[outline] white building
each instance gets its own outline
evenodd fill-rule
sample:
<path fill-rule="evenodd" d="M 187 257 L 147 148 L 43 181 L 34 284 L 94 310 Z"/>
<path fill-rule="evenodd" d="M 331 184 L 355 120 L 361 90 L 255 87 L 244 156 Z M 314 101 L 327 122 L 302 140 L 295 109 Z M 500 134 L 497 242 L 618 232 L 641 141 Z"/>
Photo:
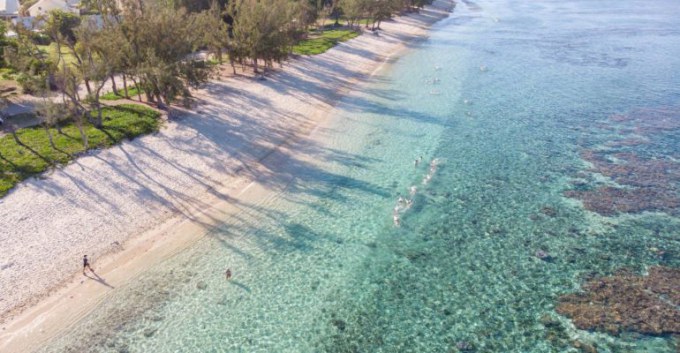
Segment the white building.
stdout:
<path fill-rule="evenodd" d="M 79 14 L 79 10 L 80 0 L 40 0 L 29 8 L 28 11 L 31 17 L 36 17 L 42 15 L 48 14 L 50 11 L 57 10 Z M 9 0 L 3 0 L 6 1 L 11 1 Z"/>
<path fill-rule="evenodd" d="M 32 30 L 37 30 L 43 26 L 44 20 L 39 19 L 32 17 L 24 17 L 18 16 L 11 19 L 11 23 L 15 26 L 19 26 L 20 25 L 27 29 Z M 7 35 L 9 38 L 9 33 L 13 31 L 8 31 Z"/>
<path fill-rule="evenodd" d="M 0 0 L 0 17 L 5 18 L 12 18 L 18 16 L 18 12 L 20 7 L 18 0 Z"/>

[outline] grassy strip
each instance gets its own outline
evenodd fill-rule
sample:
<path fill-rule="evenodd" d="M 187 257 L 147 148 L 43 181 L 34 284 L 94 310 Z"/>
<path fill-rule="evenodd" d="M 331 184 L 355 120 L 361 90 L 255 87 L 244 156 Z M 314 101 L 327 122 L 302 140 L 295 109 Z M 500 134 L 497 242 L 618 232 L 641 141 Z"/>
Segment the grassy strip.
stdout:
<path fill-rule="evenodd" d="M 110 92 L 100 96 L 101 101 L 102 100 L 117 100 L 125 98 L 125 97 L 119 94 L 115 94 L 114 92 Z M 137 88 L 133 86 L 132 87 L 128 87 L 128 96 L 132 98 L 136 96 L 140 93 L 144 93 L 142 89 L 140 87 L 140 92 L 138 92 Z M 118 92 L 122 94 L 124 94 L 124 89 L 119 89 Z"/>
<path fill-rule="evenodd" d="M 325 52 L 334 46 L 339 42 L 347 41 L 358 36 L 358 32 L 350 30 L 326 30 L 321 34 L 302 41 L 293 47 L 293 53 L 301 55 L 313 55 L 320 54 Z"/>
<path fill-rule="evenodd" d="M 56 129 L 50 129 L 57 149 L 53 149 L 50 144 L 44 128 L 40 127 L 24 128 L 17 131 L 19 138 L 29 149 L 17 144 L 10 134 L 0 137 L 0 198 L 4 195 L 20 181 L 43 172 L 55 164 L 65 164 L 85 150 L 77 128 L 73 123 L 62 127 L 62 134 L 58 133 Z M 84 128 L 89 140 L 90 149 L 108 147 L 127 139 L 157 131 L 160 125 L 159 113 L 149 108 L 137 105 L 122 105 L 104 108 L 104 116 L 103 129 L 98 129 L 88 123 Z"/>
<path fill-rule="evenodd" d="M 53 63 L 57 62 L 59 57 L 57 49 L 57 43 L 52 43 L 48 45 L 38 45 L 37 48 L 44 52 Z M 61 49 L 62 58 L 66 64 L 72 67 L 76 65 L 77 61 L 71 52 L 69 48 L 62 46 Z"/>

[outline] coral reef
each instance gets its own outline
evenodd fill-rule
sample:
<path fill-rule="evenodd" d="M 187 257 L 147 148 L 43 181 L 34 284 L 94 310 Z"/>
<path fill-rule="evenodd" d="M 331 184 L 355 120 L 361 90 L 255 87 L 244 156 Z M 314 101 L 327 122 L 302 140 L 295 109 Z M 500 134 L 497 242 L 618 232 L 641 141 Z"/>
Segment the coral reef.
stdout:
<path fill-rule="evenodd" d="M 638 213 L 646 211 L 660 211 L 675 215 L 680 214 L 680 163 L 673 159 L 673 152 L 664 148 L 658 156 L 650 157 L 641 157 L 649 154 L 650 145 L 662 138 L 662 135 L 680 129 L 680 109 L 664 108 L 666 109 L 638 109 L 626 115 L 612 115 L 607 123 L 601 123 L 601 129 L 618 131 L 618 137 L 603 144 L 603 148 L 591 147 L 583 149 L 579 156 L 593 166 L 587 172 L 604 176 L 610 179 L 613 184 L 597 185 L 587 188 L 583 182 L 573 183 L 578 189 L 565 191 L 565 196 L 580 199 L 586 209 L 607 216 L 611 216 L 621 213 Z M 584 178 L 581 171 L 576 177 Z"/>
<path fill-rule="evenodd" d="M 556 312 L 569 317 L 579 329 L 603 331 L 612 334 L 617 334 L 624 331 L 632 331 L 650 335 L 680 334 L 680 269 L 664 267 L 651 267 L 647 276 L 639 276 L 626 271 L 622 271 L 612 276 L 591 280 L 584 284 L 582 293 L 570 294 L 560 297 Z"/>
<path fill-rule="evenodd" d="M 680 116 L 680 109 L 673 107 L 669 107 L 665 108 L 652 108 L 638 109 L 631 112 L 625 116 L 617 116 L 617 118 L 610 118 L 611 121 L 628 122 L 634 124 L 635 130 L 638 134 L 647 135 L 658 133 L 660 132 L 680 129 L 680 119 L 677 118 Z"/>
<path fill-rule="evenodd" d="M 570 190 L 565 192 L 564 196 L 581 199 L 586 209 L 593 211 L 606 216 L 611 216 L 621 213 L 639 213 L 645 211 L 663 211 L 673 214 L 677 214 L 680 203 L 680 198 L 669 192 L 651 188 L 627 189 L 612 187 L 599 187 L 595 189 L 582 191 Z"/>

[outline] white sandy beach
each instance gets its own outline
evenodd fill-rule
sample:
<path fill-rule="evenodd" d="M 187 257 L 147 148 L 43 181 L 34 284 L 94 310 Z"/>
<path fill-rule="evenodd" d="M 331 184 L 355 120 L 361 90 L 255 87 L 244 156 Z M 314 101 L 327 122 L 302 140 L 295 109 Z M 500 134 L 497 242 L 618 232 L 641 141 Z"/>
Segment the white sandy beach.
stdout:
<path fill-rule="evenodd" d="M 413 14 L 382 23 L 379 35 L 365 34 L 342 44 L 321 55 L 293 59 L 261 81 L 243 75 L 223 77 L 194 92 L 200 103 L 191 111 L 175 111 L 158 133 L 82 157 L 66 166 L 22 183 L 0 201 L 0 352 L 28 352 L 91 310 L 104 295 L 147 267 L 184 248 L 204 236 L 209 228 L 231 214 L 239 212 L 233 200 L 272 197 L 286 182 L 286 177 L 277 176 L 277 158 L 269 158 L 273 152 L 313 140 L 313 131 L 330 117 L 337 101 L 350 90 L 361 89 L 361 82 L 376 70 L 390 57 L 405 49 L 408 42 L 427 35 L 429 25 L 446 16 L 454 4 L 450 1 L 437 1 L 419 14 Z M 88 254 L 97 272 L 107 283 L 86 278 L 80 272 L 82 254 Z"/>

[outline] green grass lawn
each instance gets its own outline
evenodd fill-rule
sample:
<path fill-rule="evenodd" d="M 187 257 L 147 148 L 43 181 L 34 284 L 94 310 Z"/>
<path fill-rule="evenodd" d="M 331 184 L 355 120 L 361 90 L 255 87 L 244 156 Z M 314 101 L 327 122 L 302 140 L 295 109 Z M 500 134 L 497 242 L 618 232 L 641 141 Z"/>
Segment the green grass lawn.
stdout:
<path fill-rule="evenodd" d="M 350 30 L 327 30 L 322 33 L 310 35 L 310 38 L 302 41 L 293 47 L 293 53 L 301 55 L 313 55 L 320 54 L 325 52 L 334 46 L 339 42 L 345 41 L 357 37 L 360 33 Z"/>
<path fill-rule="evenodd" d="M 42 51 L 46 53 L 52 62 L 56 63 L 58 59 L 57 51 L 57 47 L 56 43 L 52 43 L 48 45 L 38 45 L 37 47 Z M 75 57 L 71 53 L 70 49 L 65 46 L 61 46 L 61 51 L 63 59 L 68 65 L 73 65 L 76 61 Z"/>
<path fill-rule="evenodd" d="M 0 68 L 0 78 L 2 78 L 2 80 L 9 81 L 14 81 L 16 75 L 16 71 L 10 68 L 4 67 L 5 68 Z"/>
<path fill-rule="evenodd" d="M 85 150 L 76 126 L 70 123 L 62 128 L 62 134 L 58 133 L 56 129 L 51 130 L 57 150 L 51 147 L 44 128 L 38 127 L 19 129 L 17 134 L 22 142 L 27 145 L 30 149 L 17 145 L 10 133 L 0 137 L 0 198 L 4 195 L 20 181 L 43 172 L 53 165 L 66 163 Z M 89 124 L 84 127 L 89 140 L 90 149 L 108 147 L 118 143 L 125 139 L 129 139 L 158 130 L 160 126 L 159 113 L 149 108 L 137 105 L 122 105 L 104 108 L 104 128 L 100 130 Z"/>
<path fill-rule="evenodd" d="M 125 97 L 121 95 L 119 95 L 124 94 L 124 90 L 122 89 L 117 90 L 120 94 L 117 94 L 113 93 L 115 92 L 110 92 L 105 94 L 101 96 L 100 97 L 101 100 L 115 100 L 122 99 Z M 132 86 L 133 87 L 128 87 L 128 96 L 131 98 L 135 98 L 138 94 L 138 91 L 136 87 Z M 139 93 L 143 93 L 143 89 L 140 88 L 140 92 Z"/>

